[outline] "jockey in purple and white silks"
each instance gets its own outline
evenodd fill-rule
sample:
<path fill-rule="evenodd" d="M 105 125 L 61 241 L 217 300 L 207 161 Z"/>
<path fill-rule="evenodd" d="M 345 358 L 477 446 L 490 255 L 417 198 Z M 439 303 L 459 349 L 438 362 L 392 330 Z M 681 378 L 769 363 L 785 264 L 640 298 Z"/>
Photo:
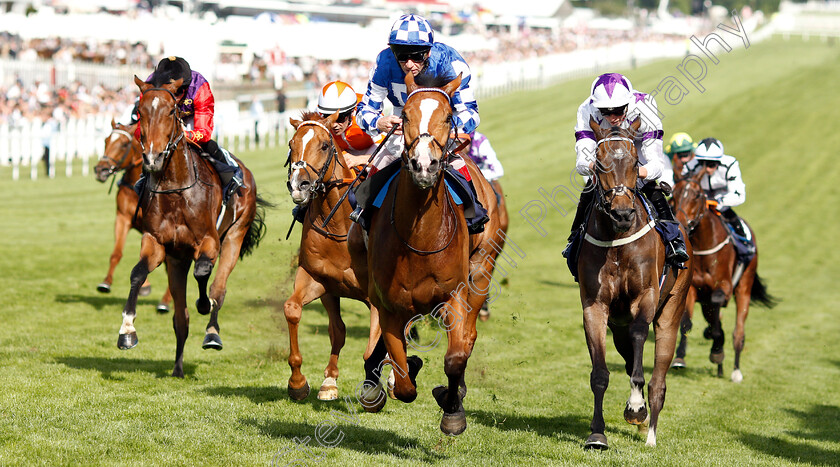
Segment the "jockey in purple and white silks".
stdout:
<path fill-rule="evenodd" d="M 694 157 L 684 165 L 682 174 L 688 176 L 702 172 L 700 184 L 708 199 L 717 202 L 715 208 L 729 225 L 731 231 L 746 241 L 746 250 L 738 250 L 739 257 L 750 257 L 756 251 L 751 236 L 732 207 L 742 205 L 746 199 L 746 188 L 741 175 L 739 164 L 735 157 L 724 154 L 723 144 L 715 138 L 706 138 L 699 142 L 694 151 Z"/>
<path fill-rule="evenodd" d="M 677 267 L 688 260 L 683 238 L 662 190 L 656 180 L 663 177 L 673 179 L 670 162 L 663 153 L 663 133 L 661 120 L 658 116 L 656 102 L 652 96 L 634 90 L 629 80 L 619 73 L 607 73 L 599 76 L 592 82 L 591 93 L 579 107 L 575 129 L 576 171 L 583 175 L 593 175 L 596 156 L 597 142 L 590 126 L 590 118 L 606 130 L 614 126 L 626 129 L 641 118 L 639 133 L 636 137 L 636 146 L 640 165 L 638 186 L 656 210 L 658 217 L 658 227 L 666 246 L 666 259 Z M 568 258 L 581 232 L 587 210 L 594 197 L 594 189 L 590 179 L 581 196 L 568 244 L 562 255 Z"/>
<path fill-rule="evenodd" d="M 356 107 L 356 121 L 361 128 L 373 137 L 389 132 L 394 125 L 398 126 L 381 151 L 372 162 L 371 175 L 356 190 L 358 205 L 351 218 L 367 229 L 369 212 L 363 216 L 369 197 L 373 198 L 387 179 L 379 180 L 397 169 L 404 145 L 400 126 L 402 109 L 408 97 L 405 81 L 406 74 L 411 73 L 422 87 L 424 82 L 438 80 L 444 83 L 461 76 L 460 86 L 450 99 L 453 116 L 454 128 L 459 133 L 469 133 L 474 132 L 480 121 L 477 104 L 471 83 L 470 69 L 463 57 L 454 49 L 446 44 L 435 42 L 433 29 L 426 19 L 418 15 L 403 15 L 393 25 L 389 34 L 388 47 L 378 54 L 365 94 Z M 448 161 L 452 170 L 447 169 L 447 174 L 467 189 L 472 208 L 467 208 L 467 224 L 471 233 L 481 232 L 488 218 L 485 210 L 478 200 L 468 171 L 462 159 L 458 158 Z M 385 99 L 393 105 L 393 115 L 383 115 Z"/>
<path fill-rule="evenodd" d="M 504 174 L 504 170 L 488 138 L 482 133 L 476 131 L 470 134 L 471 142 L 469 153 L 470 158 L 473 160 L 484 176 L 488 181 L 492 181 L 502 177 Z"/>

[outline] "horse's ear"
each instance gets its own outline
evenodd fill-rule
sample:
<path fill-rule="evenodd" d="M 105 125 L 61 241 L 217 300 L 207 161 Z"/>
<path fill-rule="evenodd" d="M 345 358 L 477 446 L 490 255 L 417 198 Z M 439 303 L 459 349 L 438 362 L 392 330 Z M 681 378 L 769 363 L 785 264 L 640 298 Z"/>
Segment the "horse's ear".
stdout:
<path fill-rule="evenodd" d="M 172 81 L 164 86 L 167 89 L 174 95 L 176 95 L 178 90 L 181 86 L 183 84 L 183 80 L 184 79 L 180 78 L 179 79 Z"/>
<path fill-rule="evenodd" d="M 460 86 L 462 81 L 462 77 L 463 73 L 459 73 L 459 75 L 453 80 L 446 84 L 443 88 L 444 92 L 451 97 L 458 90 Z"/>
<path fill-rule="evenodd" d="M 143 93 L 152 86 L 150 83 L 147 83 L 143 81 L 135 75 L 134 77 L 134 81 L 142 93 Z"/>
<path fill-rule="evenodd" d="M 412 73 L 406 73 L 406 75 L 404 81 L 406 85 L 407 89 L 407 94 L 410 94 L 419 87 L 416 83 L 414 79 L 414 77 Z"/>
<path fill-rule="evenodd" d="M 590 116 L 590 120 L 589 123 L 590 127 L 593 131 L 597 140 L 601 140 L 603 137 L 602 135 L 605 130 L 602 129 L 600 125 L 597 121 L 595 121 L 594 117 Z"/>
<path fill-rule="evenodd" d="M 638 131 L 640 127 L 641 123 L 641 118 L 637 118 L 629 127 L 628 129 L 635 135 Z"/>
<path fill-rule="evenodd" d="M 339 111 L 337 111 L 325 119 L 328 127 L 331 127 L 338 119 L 340 114 Z"/>
<path fill-rule="evenodd" d="M 289 122 L 293 127 L 296 131 L 298 127 L 299 127 L 302 122 L 301 120 L 293 119 L 295 118 L 290 118 Z"/>
<path fill-rule="evenodd" d="M 117 125 L 113 117 L 112 116 L 111 125 L 112 129 L 115 129 Z"/>

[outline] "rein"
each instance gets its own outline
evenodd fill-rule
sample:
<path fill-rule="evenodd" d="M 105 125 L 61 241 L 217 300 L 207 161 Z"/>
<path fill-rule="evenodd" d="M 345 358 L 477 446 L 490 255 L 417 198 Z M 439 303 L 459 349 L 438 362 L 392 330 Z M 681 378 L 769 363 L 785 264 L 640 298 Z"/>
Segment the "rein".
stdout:
<path fill-rule="evenodd" d="M 327 189 L 333 186 L 338 186 L 345 183 L 350 183 L 345 179 L 339 179 L 333 178 L 335 174 L 335 165 L 331 163 L 334 161 L 338 164 L 344 167 L 340 160 L 332 132 L 324 125 L 317 121 L 307 120 L 299 125 L 298 129 L 304 126 L 316 126 L 325 130 L 330 137 L 330 146 L 331 150 L 326 161 L 320 169 L 315 174 L 315 178 L 317 182 L 311 184 L 311 186 L 308 190 L 314 198 L 320 193 L 326 194 Z M 349 234 L 337 234 L 330 232 L 325 228 L 329 219 L 322 226 L 318 226 L 312 216 L 312 210 L 308 209 L 307 218 L 311 227 L 317 232 L 326 237 L 339 241 L 345 241 Z M 289 165 L 288 174 L 288 178 L 291 179 L 292 170 L 306 170 L 309 174 L 311 165 L 306 162 L 302 157 L 300 161 L 291 162 L 291 148 L 285 165 Z M 326 181 L 323 181 L 330 166 L 332 166 L 332 172 Z M 287 187 L 291 192 L 291 181 L 287 181 Z M 336 207 L 344 200 L 340 199 Z"/>
<path fill-rule="evenodd" d="M 396 226 L 394 214 L 399 184 L 399 178 L 395 182 L 394 192 L 390 212 L 390 223 L 394 231 L 397 238 L 411 251 L 422 256 L 434 254 L 441 252 L 448 248 L 456 236 L 458 224 L 456 219 L 454 223 L 455 228 L 453 230 L 449 239 L 444 246 L 435 250 L 421 250 L 411 246 L 399 233 Z M 449 208 L 450 218 L 455 218 L 455 209 L 452 203 L 451 197 L 448 193 L 444 192 L 444 196 L 447 200 L 447 205 Z M 443 186 L 443 190 L 447 190 L 445 183 L 445 181 L 442 181 Z"/>
<path fill-rule="evenodd" d="M 595 182 L 596 192 L 596 207 L 613 221 L 618 221 L 614 217 L 609 207 L 614 199 L 619 196 L 628 196 L 635 207 L 635 201 L 638 196 L 636 190 L 623 184 L 618 185 L 606 190 L 603 187 L 599 182 Z M 630 138 L 621 136 L 611 136 L 600 139 L 596 144 L 596 148 L 605 142 L 614 141 L 623 141 L 634 145 L 634 140 Z"/>

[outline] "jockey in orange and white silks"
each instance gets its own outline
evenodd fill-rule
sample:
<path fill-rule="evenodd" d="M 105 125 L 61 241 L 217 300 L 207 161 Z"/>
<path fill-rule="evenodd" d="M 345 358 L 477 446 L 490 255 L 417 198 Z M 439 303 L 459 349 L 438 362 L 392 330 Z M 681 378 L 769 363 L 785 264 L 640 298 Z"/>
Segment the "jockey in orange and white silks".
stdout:
<path fill-rule="evenodd" d="M 319 94 L 317 110 L 325 119 L 336 112 L 340 115 L 331 130 L 337 146 L 345 153 L 345 161 L 351 167 L 366 164 L 368 157 L 363 157 L 372 153 L 375 148 L 375 140 L 358 126 L 354 118 L 356 106 L 361 99 L 359 94 L 347 83 L 338 80 L 326 84 Z"/>
<path fill-rule="evenodd" d="M 638 189 L 644 194 L 656 211 L 658 219 L 657 229 L 662 235 L 666 251 L 666 259 L 675 266 L 682 267 L 682 263 L 689 259 L 681 232 L 662 189 L 656 181 L 664 176 L 672 180 L 673 175 L 670 163 L 663 153 L 663 133 L 661 120 L 657 114 L 656 102 L 652 96 L 634 90 L 629 80 L 619 73 L 607 73 L 599 76 L 593 81 L 590 94 L 579 107 L 575 129 L 576 171 L 583 175 L 593 175 L 596 160 L 597 142 L 589 122 L 593 120 L 604 129 L 615 127 L 626 129 L 640 119 L 639 133 L 636 137 L 636 146 L 638 151 L 639 169 Z M 587 211 L 594 198 L 594 190 L 591 179 L 581 195 L 568 244 L 562 255 L 568 259 L 576 254 L 575 247 L 579 242 Z"/>

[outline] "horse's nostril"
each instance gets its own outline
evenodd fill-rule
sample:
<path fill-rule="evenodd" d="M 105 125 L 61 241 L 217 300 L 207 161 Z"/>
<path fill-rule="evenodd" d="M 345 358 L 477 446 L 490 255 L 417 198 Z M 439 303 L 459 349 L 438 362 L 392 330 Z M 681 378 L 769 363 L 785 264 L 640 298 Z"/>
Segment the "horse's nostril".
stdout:
<path fill-rule="evenodd" d="M 420 166 L 417 160 L 415 159 L 411 159 L 410 162 L 412 171 L 416 171 L 414 172 L 420 171 Z"/>
<path fill-rule="evenodd" d="M 305 190 L 310 186 L 310 182 L 306 181 L 301 181 L 299 185 L 299 187 L 301 190 Z"/>
<path fill-rule="evenodd" d="M 429 167 L 430 171 L 435 172 L 439 164 L 439 161 L 436 159 L 432 159 L 429 165 Z"/>

